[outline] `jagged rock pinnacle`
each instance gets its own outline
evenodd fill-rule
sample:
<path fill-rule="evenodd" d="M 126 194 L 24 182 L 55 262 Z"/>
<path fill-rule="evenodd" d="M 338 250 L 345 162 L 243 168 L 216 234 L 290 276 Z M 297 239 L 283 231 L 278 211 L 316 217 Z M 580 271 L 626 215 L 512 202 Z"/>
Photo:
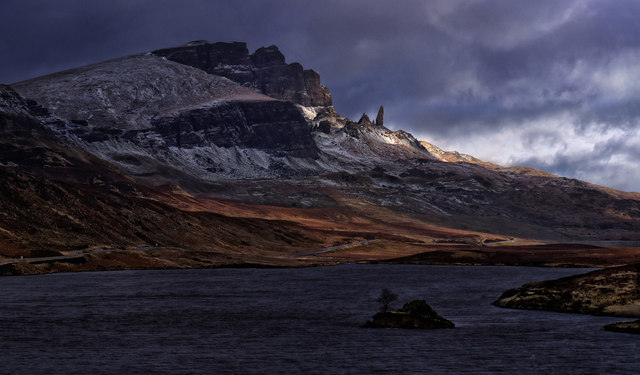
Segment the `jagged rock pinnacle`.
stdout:
<path fill-rule="evenodd" d="M 363 114 L 358 122 L 358 124 L 368 123 L 372 123 L 371 122 L 367 114 L 365 113 L 363 113 Z"/>
<path fill-rule="evenodd" d="M 381 105 L 377 114 L 375 123 L 379 126 L 383 126 L 384 124 L 384 119 L 383 121 L 384 113 L 384 109 L 382 105 Z"/>

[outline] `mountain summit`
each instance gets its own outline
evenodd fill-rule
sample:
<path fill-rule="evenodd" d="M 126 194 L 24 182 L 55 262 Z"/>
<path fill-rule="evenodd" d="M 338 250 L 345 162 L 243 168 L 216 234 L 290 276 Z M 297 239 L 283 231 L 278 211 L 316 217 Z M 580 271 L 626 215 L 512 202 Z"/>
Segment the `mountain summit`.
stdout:
<path fill-rule="evenodd" d="M 245 43 L 240 42 L 226 43 L 222 42 L 214 43 L 206 41 L 195 41 L 181 46 L 153 51 L 152 54 L 180 63 L 198 68 L 208 73 L 228 78 L 240 84 L 277 99 L 291 102 L 305 106 L 332 106 L 331 96 L 327 87 L 321 85 L 319 74 L 312 70 L 305 70 L 300 63 L 287 64 L 284 56 L 276 46 L 263 47 L 250 54 Z"/>

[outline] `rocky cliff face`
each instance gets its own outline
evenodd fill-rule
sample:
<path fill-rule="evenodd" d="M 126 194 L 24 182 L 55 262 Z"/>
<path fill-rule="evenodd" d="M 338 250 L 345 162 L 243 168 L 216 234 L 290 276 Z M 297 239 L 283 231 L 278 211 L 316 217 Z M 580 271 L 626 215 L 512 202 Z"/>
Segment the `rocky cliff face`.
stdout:
<path fill-rule="evenodd" d="M 320 83 L 320 76 L 314 70 L 306 70 L 298 63 L 286 64 L 284 55 L 274 46 L 260 48 L 250 55 L 245 43 L 236 42 L 232 43 L 197 41 L 182 46 L 154 51 L 155 55 L 164 57 L 170 60 L 198 68 L 210 73 L 228 78 L 247 87 L 249 87 L 274 98 L 310 107 L 319 106 L 332 106 L 330 91 Z"/>
<path fill-rule="evenodd" d="M 286 102 L 279 102 L 264 101 L 260 102 L 229 102 L 214 106 L 204 108 L 182 111 L 166 116 L 151 119 L 152 126 L 165 142 L 168 147 L 190 148 L 199 147 L 205 147 L 212 144 L 224 148 L 242 147 L 262 150 L 270 153 L 275 156 L 285 156 L 318 158 L 318 150 L 310 135 L 311 130 L 304 121 L 296 107 Z"/>

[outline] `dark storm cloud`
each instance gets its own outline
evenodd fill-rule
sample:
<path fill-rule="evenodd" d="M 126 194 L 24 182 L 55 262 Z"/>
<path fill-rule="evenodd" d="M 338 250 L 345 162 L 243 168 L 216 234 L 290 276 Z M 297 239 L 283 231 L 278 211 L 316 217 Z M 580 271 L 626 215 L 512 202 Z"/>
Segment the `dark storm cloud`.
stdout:
<path fill-rule="evenodd" d="M 0 45 L 4 53 L 0 58 L 2 82 L 10 82 L 59 69 L 121 56 L 127 54 L 183 43 L 194 39 L 217 38 L 219 34 L 222 40 L 235 36 L 240 28 L 260 27 L 260 18 L 251 23 L 244 15 L 245 8 L 252 9 L 259 13 L 264 6 L 260 2 L 244 1 L 234 7 L 227 6 L 233 2 L 138 0 L 116 0 L 96 2 L 76 0 L 46 1 L 25 1 L 5 0 L 0 5 L 2 20 L 0 27 L 3 37 Z"/>
<path fill-rule="evenodd" d="M 379 105 L 385 105 L 386 123 L 439 143 L 442 147 L 453 148 L 501 163 L 525 163 L 557 173 L 640 191 L 640 182 L 632 180 L 638 155 L 631 150 L 640 148 L 640 59 L 640 2 L 633 0 L 486 0 L 324 1 L 276 0 L 211 1 L 203 0 L 117 0 L 98 2 L 74 0 L 45 1 L 5 0 L 0 5 L 0 82 L 8 83 L 63 69 L 125 55 L 202 39 L 218 41 L 246 41 L 252 50 L 265 45 L 277 44 L 289 60 L 317 70 L 332 93 L 337 111 L 355 119 L 364 111 L 373 116 Z"/>

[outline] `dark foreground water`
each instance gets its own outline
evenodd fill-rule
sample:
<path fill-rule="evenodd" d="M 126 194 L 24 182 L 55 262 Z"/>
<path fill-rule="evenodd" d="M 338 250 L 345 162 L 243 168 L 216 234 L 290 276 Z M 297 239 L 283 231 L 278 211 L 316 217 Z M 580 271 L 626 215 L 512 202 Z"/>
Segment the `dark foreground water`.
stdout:
<path fill-rule="evenodd" d="M 84 273 L 0 278 L 0 374 L 376 374 L 504 373 L 509 374 L 636 374 L 640 372 L 640 336 L 606 332 L 601 326 L 621 319 L 567 314 L 500 309 L 490 305 L 503 291 L 529 281 L 554 278 L 586 271 L 573 269 L 371 265 L 344 266 L 300 269 L 229 269 Z M 402 301 L 424 297 L 439 313 L 456 323 L 457 329 L 428 331 L 359 328 L 378 308 L 375 299 L 384 286 L 396 292 Z"/>

